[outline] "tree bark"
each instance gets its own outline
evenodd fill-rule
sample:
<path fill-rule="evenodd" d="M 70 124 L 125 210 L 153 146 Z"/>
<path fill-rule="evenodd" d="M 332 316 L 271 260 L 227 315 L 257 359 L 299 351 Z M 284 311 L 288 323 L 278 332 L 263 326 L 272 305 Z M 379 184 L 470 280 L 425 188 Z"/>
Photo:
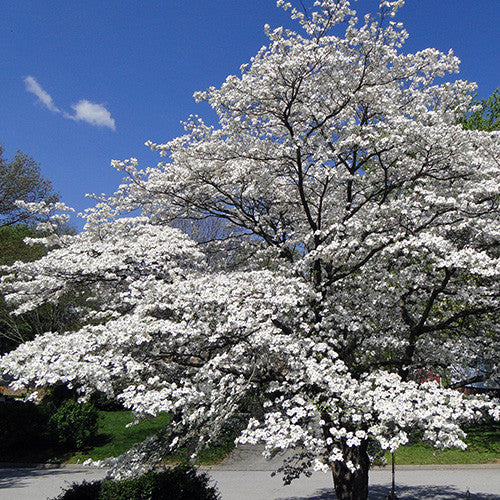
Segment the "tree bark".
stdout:
<path fill-rule="evenodd" d="M 331 466 L 333 477 L 334 487 L 338 500 L 366 500 L 368 497 L 368 487 L 369 459 L 367 451 L 368 442 L 363 440 L 359 447 L 349 447 L 343 443 L 344 462 L 333 462 Z M 351 471 L 345 464 L 350 461 L 357 467 L 355 471 Z"/>

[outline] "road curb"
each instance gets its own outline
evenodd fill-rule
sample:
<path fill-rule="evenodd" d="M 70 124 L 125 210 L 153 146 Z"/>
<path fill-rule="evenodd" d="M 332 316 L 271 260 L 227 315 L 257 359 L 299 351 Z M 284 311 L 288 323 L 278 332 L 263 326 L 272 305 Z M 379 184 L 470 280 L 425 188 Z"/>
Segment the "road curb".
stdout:
<path fill-rule="evenodd" d="M 449 464 L 405 465 L 396 465 L 396 471 L 451 470 L 472 470 L 485 469 L 500 470 L 500 463 L 489 463 L 485 464 Z M 207 472 L 213 471 L 230 472 L 267 472 L 271 473 L 276 471 L 276 467 L 262 465 L 260 466 L 240 466 L 232 464 L 230 465 L 224 465 L 223 463 L 218 465 L 204 465 L 198 467 L 200 471 Z M 379 471 L 390 471 L 392 466 L 375 466 L 370 468 L 370 472 Z"/>
<path fill-rule="evenodd" d="M 77 471 L 81 470 L 81 471 L 93 469 L 105 470 L 109 468 L 103 467 L 98 467 L 91 465 L 76 464 L 56 463 L 28 463 L 6 462 L 0 462 L 0 469 L 35 469 L 39 470 L 62 469 L 71 469 Z"/>
<path fill-rule="evenodd" d="M 399 470 L 460 470 L 485 469 L 500 469 L 500 463 L 469 464 L 436 464 L 414 465 L 399 465 L 396 463 L 395 467 Z M 387 465 L 385 466 L 374 466 L 369 470 L 390 470 L 391 466 Z"/>
<path fill-rule="evenodd" d="M 110 467 L 97 467 L 93 465 L 58 463 L 28 463 L 6 462 L 0 462 L 0 469 L 35 469 L 39 470 L 64 469 L 79 471 L 92 470 L 106 470 Z M 484 464 L 436 464 L 414 465 L 396 465 L 396 470 L 460 470 L 495 469 L 500 469 L 500 463 L 486 463 Z M 271 466 L 267 467 L 264 465 L 260 467 L 252 468 L 243 466 L 239 467 L 236 465 L 225 467 L 223 463 L 215 465 L 201 465 L 196 467 L 202 471 L 210 471 L 214 470 L 239 472 L 272 472 L 276 470 Z M 386 471 L 391 469 L 390 465 L 385 466 L 374 466 L 369 469 L 372 471 Z"/>

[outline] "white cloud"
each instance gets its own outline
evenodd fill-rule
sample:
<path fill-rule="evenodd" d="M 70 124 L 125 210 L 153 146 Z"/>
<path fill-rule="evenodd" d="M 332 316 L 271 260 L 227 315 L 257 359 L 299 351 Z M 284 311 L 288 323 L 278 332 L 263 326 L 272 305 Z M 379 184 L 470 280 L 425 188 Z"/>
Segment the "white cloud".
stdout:
<path fill-rule="evenodd" d="M 26 90 L 31 93 L 38 97 L 39 101 L 48 109 L 54 112 L 58 113 L 62 112 L 54 105 L 52 98 L 39 84 L 33 76 L 27 76 L 24 81 L 26 86 Z"/>
<path fill-rule="evenodd" d="M 83 121 L 95 126 L 102 127 L 107 127 L 116 131 L 115 122 L 110 113 L 103 105 L 94 103 L 87 100 L 80 100 L 78 103 L 72 106 L 76 114 L 71 115 L 64 113 L 64 117 L 77 121 Z"/>
<path fill-rule="evenodd" d="M 27 91 L 35 95 L 42 104 L 48 109 L 53 112 L 62 114 L 63 117 L 75 121 L 82 121 L 94 126 L 101 127 L 106 127 L 112 130 L 116 130 L 115 120 L 111 117 L 111 113 L 102 105 L 86 100 L 82 100 L 71 106 L 75 114 L 71 114 L 58 108 L 54 103 L 52 98 L 40 85 L 33 76 L 27 76 L 24 80 Z"/>

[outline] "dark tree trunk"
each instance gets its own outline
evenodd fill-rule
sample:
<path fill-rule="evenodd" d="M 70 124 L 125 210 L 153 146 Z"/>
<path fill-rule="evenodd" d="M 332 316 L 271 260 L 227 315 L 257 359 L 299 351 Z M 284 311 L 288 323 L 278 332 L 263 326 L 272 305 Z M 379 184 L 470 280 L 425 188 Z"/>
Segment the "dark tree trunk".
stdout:
<path fill-rule="evenodd" d="M 343 450 L 345 462 L 335 462 L 331 465 L 333 477 L 334 487 L 338 500 L 366 500 L 368 497 L 368 487 L 369 459 L 367 451 L 368 442 L 363 440 L 359 447 L 347 447 L 344 443 Z M 353 473 L 344 463 L 350 460 L 357 468 Z"/>

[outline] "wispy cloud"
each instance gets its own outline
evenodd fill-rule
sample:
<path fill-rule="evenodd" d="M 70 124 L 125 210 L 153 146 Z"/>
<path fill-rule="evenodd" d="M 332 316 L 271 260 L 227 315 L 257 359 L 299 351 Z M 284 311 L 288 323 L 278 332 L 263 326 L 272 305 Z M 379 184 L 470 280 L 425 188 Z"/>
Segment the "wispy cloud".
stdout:
<path fill-rule="evenodd" d="M 35 95 L 44 106 L 51 111 L 58 113 L 62 112 L 55 106 L 52 98 L 39 84 L 33 76 L 27 76 L 24 81 L 27 91 Z"/>
<path fill-rule="evenodd" d="M 83 121 L 95 126 L 102 127 L 107 127 L 113 130 L 116 130 L 115 121 L 111 116 L 110 112 L 101 104 L 93 103 L 87 100 L 80 100 L 78 103 L 71 106 L 75 111 L 74 115 L 64 114 L 65 117 L 76 121 Z"/>
<path fill-rule="evenodd" d="M 83 121 L 93 126 L 110 128 L 112 130 L 116 130 L 115 120 L 111 116 L 111 114 L 104 105 L 91 102 L 87 100 L 81 100 L 71 106 L 75 113 L 68 113 L 58 108 L 54 103 L 52 98 L 40 85 L 34 77 L 28 75 L 24 80 L 27 91 L 35 95 L 41 104 L 51 111 L 60 114 L 65 118 L 75 121 Z"/>

